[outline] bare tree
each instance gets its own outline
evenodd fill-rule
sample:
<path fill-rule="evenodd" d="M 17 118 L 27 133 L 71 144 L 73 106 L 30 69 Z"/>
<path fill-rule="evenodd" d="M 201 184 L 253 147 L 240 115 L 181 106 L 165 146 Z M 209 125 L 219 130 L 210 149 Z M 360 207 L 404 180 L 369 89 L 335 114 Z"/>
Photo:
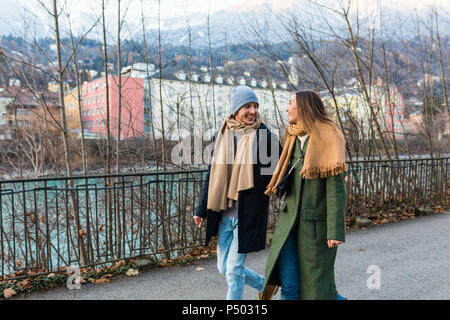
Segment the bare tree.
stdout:
<path fill-rule="evenodd" d="M 420 25 L 421 21 L 420 21 L 418 13 L 416 8 L 415 13 L 416 30 L 419 46 L 419 50 L 418 54 L 420 55 L 419 59 L 420 63 L 420 67 L 422 75 L 423 104 L 422 116 L 425 127 L 425 136 L 428 142 L 429 152 L 431 157 L 434 157 L 434 149 L 435 151 L 431 130 L 430 125 L 430 121 L 432 117 L 432 113 L 430 112 L 430 108 L 431 100 L 429 87 L 428 85 L 430 82 L 427 76 L 426 67 L 425 63 L 427 58 L 426 46 L 422 41 L 422 37 Z M 431 46 L 429 49 L 428 58 L 432 57 Z M 431 74 L 428 75 L 431 77 Z"/>
<path fill-rule="evenodd" d="M 84 122 L 82 110 L 82 102 L 81 85 L 77 54 L 79 45 L 86 36 L 95 26 L 98 22 L 98 19 L 91 27 L 81 38 L 77 44 L 75 44 L 72 29 L 70 17 L 70 13 L 66 11 L 69 28 L 70 38 L 73 53 L 72 58 L 73 63 L 74 67 L 74 74 L 76 82 L 77 95 L 78 107 L 78 114 L 80 122 L 81 142 L 81 148 L 83 168 L 84 174 L 87 175 L 87 158 L 85 142 L 85 135 Z"/>
<path fill-rule="evenodd" d="M 439 63 L 441 74 L 441 82 L 442 88 L 443 102 L 445 106 L 447 111 L 448 118 L 450 121 L 450 112 L 447 95 L 446 80 L 445 69 L 444 64 L 445 58 L 442 51 L 441 37 L 440 35 L 439 26 L 438 11 L 436 7 L 435 2 L 432 8 L 433 15 L 434 13 L 436 32 L 436 39 L 438 47 L 439 57 Z"/>
<path fill-rule="evenodd" d="M 162 58 L 161 35 L 161 0 L 158 0 L 158 58 L 159 80 L 159 92 L 160 106 L 161 128 L 161 151 L 163 170 L 165 171 L 166 167 L 165 150 L 165 140 L 164 117 L 163 99 L 162 80 Z M 157 161 L 157 163 L 157 169 L 159 166 Z"/>
<path fill-rule="evenodd" d="M 118 19 L 117 24 L 118 22 L 117 37 L 117 46 L 118 64 L 117 68 L 118 72 L 118 81 L 117 85 L 118 89 L 118 105 L 117 134 L 116 157 L 116 172 L 120 174 L 120 150 L 121 132 L 122 110 L 122 71 L 121 73 L 122 65 L 121 39 L 121 32 L 123 20 L 121 19 L 121 15 L 120 11 L 121 7 L 121 0 L 118 0 L 117 5 L 118 3 Z M 120 257 L 120 252 L 118 254 Z"/>
<path fill-rule="evenodd" d="M 106 104 L 106 136 L 107 140 L 106 145 L 106 156 L 105 163 L 106 173 L 109 174 L 111 173 L 111 117 L 110 113 L 111 109 L 110 110 L 109 81 L 108 58 L 108 51 L 106 33 L 105 5 L 105 0 L 102 0 L 102 23 L 103 45 L 104 71 L 105 75 Z"/>
<path fill-rule="evenodd" d="M 147 45 L 146 34 L 144 14 L 143 5 L 143 0 L 141 0 L 141 19 L 143 34 L 144 58 L 146 65 L 146 75 L 147 87 L 144 82 L 144 89 L 148 91 L 144 92 L 145 95 L 144 100 L 146 102 L 148 98 L 149 108 L 148 106 L 149 123 L 145 123 L 144 125 L 149 125 L 151 129 L 153 146 L 153 150 L 156 157 L 157 151 L 155 134 L 154 125 L 153 113 L 152 102 L 152 82 L 150 77 L 149 66 L 150 62 L 149 55 L 149 51 Z"/>
<path fill-rule="evenodd" d="M 208 45 L 209 49 L 210 75 L 211 79 L 212 99 L 213 110 L 214 128 L 217 129 L 219 128 L 217 126 L 215 98 L 214 80 L 215 76 L 214 71 L 213 57 L 212 50 L 211 37 L 210 18 L 211 2 L 209 1 L 208 13 L 207 18 L 207 23 Z"/>

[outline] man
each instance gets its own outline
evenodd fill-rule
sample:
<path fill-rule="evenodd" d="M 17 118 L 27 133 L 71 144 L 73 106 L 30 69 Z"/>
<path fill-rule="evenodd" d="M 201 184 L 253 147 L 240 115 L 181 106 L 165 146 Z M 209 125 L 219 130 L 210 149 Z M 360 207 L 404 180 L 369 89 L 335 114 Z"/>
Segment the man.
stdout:
<path fill-rule="evenodd" d="M 275 164 L 278 160 L 279 153 L 281 148 L 277 142 L 278 149 L 271 160 L 271 148 L 272 136 L 270 132 L 262 122 L 258 112 L 259 102 L 253 90 L 246 86 L 239 86 L 233 88 L 230 94 L 230 100 L 232 107 L 232 112 L 224 121 L 217 135 L 212 155 L 212 160 L 209 166 L 200 201 L 194 217 L 195 224 L 200 227 L 206 219 L 206 246 L 212 237 L 217 235 L 217 265 L 219 272 L 225 276 L 228 287 L 227 300 L 239 300 L 243 299 L 244 283 L 261 292 L 264 281 L 264 277 L 246 267 L 245 262 L 247 253 L 265 249 L 269 197 L 264 194 L 265 188 L 271 178 L 272 170 L 267 170 L 269 162 Z"/>

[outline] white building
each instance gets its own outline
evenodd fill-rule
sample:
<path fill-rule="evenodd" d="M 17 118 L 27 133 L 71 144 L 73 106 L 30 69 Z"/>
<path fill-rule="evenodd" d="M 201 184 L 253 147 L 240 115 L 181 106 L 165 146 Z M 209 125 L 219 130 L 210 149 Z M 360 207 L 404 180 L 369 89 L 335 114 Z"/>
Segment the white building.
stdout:
<path fill-rule="evenodd" d="M 368 92 L 372 108 L 382 131 L 386 134 L 392 134 L 392 130 L 396 134 L 396 138 L 400 139 L 404 138 L 405 130 L 403 124 L 406 123 L 405 114 L 405 103 L 402 95 L 398 90 L 395 84 L 389 84 L 389 92 L 380 79 L 378 79 L 375 85 L 368 88 Z M 362 127 L 361 134 L 367 133 L 370 127 L 373 127 L 372 116 L 367 100 L 358 85 L 350 88 L 335 88 L 336 100 L 342 120 L 347 121 L 347 114 L 351 114 L 359 123 Z M 324 91 L 319 93 L 332 114 L 336 113 L 334 101 L 328 91 Z"/>
<path fill-rule="evenodd" d="M 199 81 L 199 77 L 198 74 L 194 73 L 192 73 L 190 77 L 191 77 L 191 81 L 197 82 Z"/>
<path fill-rule="evenodd" d="M 288 59 L 289 71 L 289 79 L 290 83 L 296 87 L 298 86 L 299 82 L 299 77 L 298 70 L 300 66 L 300 59 L 296 56 L 292 56 Z"/>
<path fill-rule="evenodd" d="M 176 72 L 175 75 L 177 79 L 183 81 L 187 79 L 187 74 L 182 70 L 180 70 Z"/>
<path fill-rule="evenodd" d="M 150 77 L 156 74 L 156 66 L 153 64 L 140 63 L 136 63 L 131 66 L 129 66 L 122 68 L 121 73 L 128 76 L 128 77 L 135 78 L 145 78 Z"/>
<path fill-rule="evenodd" d="M 241 85 L 246 85 L 246 81 L 244 77 L 239 77 L 238 80 L 238 84 Z"/>
<path fill-rule="evenodd" d="M 215 77 L 215 81 L 216 83 L 221 84 L 223 83 L 223 77 L 220 75 L 219 75 Z"/>
<path fill-rule="evenodd" d="M 162 109 L 160 92 L 159 79 L 151 79 L 144 84 L 146 92 L 151 92 L 149 102 L 151 113 L 148 126 L 153 126 L 156 140 L 162 137 L 161 110 L 163 113 L 163 117 L 165 138 L 169 140 L 178 140 L 189 135 L 194 135 L 208 142 L 220 127 L 223 121 L 231 112 L 231 107 L 227 97 L 234 85 L 215 83 L 214 87 L 210 82 L 191 82 L 184 80 L 171 80 L 163 79 L 161 84 L 162 92 Z M 264 123 L 272 130 L 278 133 L 278 128 L 283 127 L 279 118 L 280 113 L 285 124 L 287 120 L 285 109 L 292 94 L 289 90 L 278 89 L 274 90 L 275 101 L 270 90 L 266 88 L 253 87 L 259 101 L 259 111 Z M 214 102 L 213 99 L 213 89 L 214 91 Z M 276 110 L 275 105 L 280 109 Z"/>
<path fill-rule="evenodd" d="M 208 83 L 212 82 L 211 81 L 211 77 L 210 74 L 204 74 L 203 77 L 203 82 Z"/>
<path fill-rule="evenodd" d="M 225 83 L 231 85 L 235 84 L 234 83 L 234 78 L 231 76 L 225 78 Z"/>
<path fill-rule="evenodd" d="M 11 103 L 11 102 L 13 99 L 9 97 L 6 97 L 0 96 L 0 129 L 8 123 L 4 120 L 3 116 L 7 115 L 7 113 L 6 106 Z M 0 92 L 3 91 L 3 88 L 0 88 Z"/>

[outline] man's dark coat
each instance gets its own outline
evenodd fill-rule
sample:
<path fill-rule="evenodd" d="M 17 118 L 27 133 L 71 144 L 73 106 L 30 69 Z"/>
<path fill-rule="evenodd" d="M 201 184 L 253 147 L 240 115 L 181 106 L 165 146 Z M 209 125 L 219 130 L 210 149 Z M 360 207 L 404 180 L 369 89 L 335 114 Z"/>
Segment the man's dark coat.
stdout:
<path fill-rule="evenodd" d="M 259 148 L 267 146 L 267 156 L 271 157 L 271 137 L 276 138 L 262 122 L 257 132 L 257 162 L 253 165 L 254 179 L 254 188 L 239 192 L 238 211 L 238 253 L 246 253 L 265 249 L 267 227 L 267 223 L 269 199 L 264 193 L 274 171 L 267 175 L 261 175 L 261 169 L 265 167 L 270 167 L 270 163 L 264 163 L 264 159 L 260 159 Z M 207 246 L 212 236 L 218 235 L 218 228 L 221 216 L 221 213 L 210 210 L 207 210 L 208 191 L 211 165 L 209 165 L 200 200 L 195 215 L 207 219 L 206 232 L 206 240 L 205 244 Z M 265 129 L 267 133 L 266 137 L 266 141 L 261 133 L 260 129 Z M 279 156 L 275 156 L 273 160 L 275 168 Z M 278 151 L 278 155 L 282 152 L 277 138 Z"/>

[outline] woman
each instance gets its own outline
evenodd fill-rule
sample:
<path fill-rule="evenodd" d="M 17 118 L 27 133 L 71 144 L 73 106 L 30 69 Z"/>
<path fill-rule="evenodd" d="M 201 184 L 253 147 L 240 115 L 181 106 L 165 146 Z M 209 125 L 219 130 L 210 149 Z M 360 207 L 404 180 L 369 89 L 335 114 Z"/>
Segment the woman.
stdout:
<path fill-rule="evenodd" d="M 348 170 L 345 164 L 345 141 L 342 133 L 328 116 L 320 97 L 312 91 L 301 91 L 294 94 L 286 111 L 289 116 L 289 126 L 286 133 L 283 150 L 275 172 L 266 190 L 266 194 L 275 194 L 281 180 L 286 181 L 284 191 L 285 199 L 280 211 L 266 266 L 263 299 L 270 299 L 276 287 L 281 285 L 281 299 L 343 299 L 337 292 L 335 284 L 334 269 L 337 246 L 345 241 L 345 220 L 346 202 L 343 172 Z"/>

